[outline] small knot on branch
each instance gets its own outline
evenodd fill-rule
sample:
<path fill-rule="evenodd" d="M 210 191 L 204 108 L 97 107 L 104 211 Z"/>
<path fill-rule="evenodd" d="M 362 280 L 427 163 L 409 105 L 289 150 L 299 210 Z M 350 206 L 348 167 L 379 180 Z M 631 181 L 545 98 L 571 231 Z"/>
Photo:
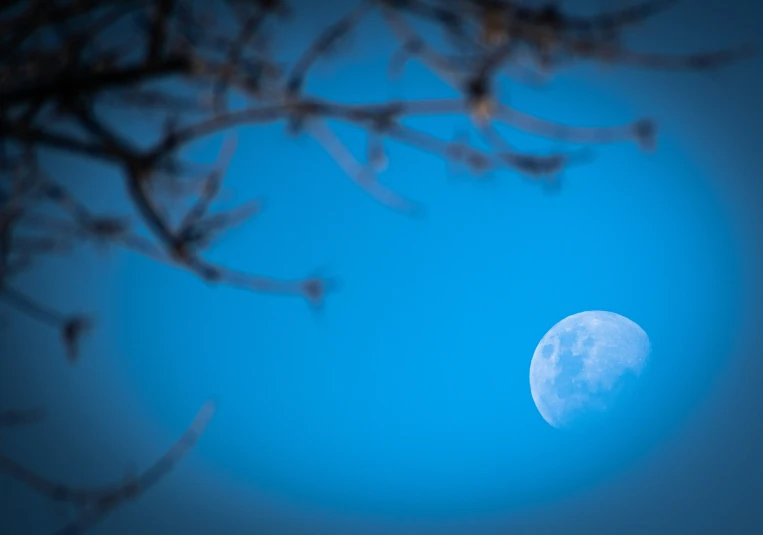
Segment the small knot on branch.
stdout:
<path fill-rule="evenodd" d="M 338 280 L 334 278 L 328 278 L 312 277 L 303 281 L 301 285 L 301 290 L 302 294 L 310 303 L 314 307 L 319 308 L 322 306 L 328 293 L 336 290 L 338 286 Z"/>
<path fill-rule="evenodd" d="M 371 114 L 371 127 L 374 132 L 378 134 L 382 134 L 388 131 L 394 127 L 399 117 L 405 112 L 405 108 L 403 104 L 395 102 L 381 108 Z"/>
<path fill-rule="evenodd" d="M 466 86 L 466 96 L 467 106 L 470 112 L 477 121 L 481 123 L 488 120 L 493 116 L 495 109 L 495 105 L 489 85 L 489 79 L 484 76 L 478 76 L 469 80 Z"/>
<path fill-rule="evenodd" d="M 287 120 L 287 130 L 290 135 L 295 136 L 301 134 L 304 129 L 306 124 L 310 119 L 319 114 L 321 110 L 321 106 L 315 102 L 307 101 L 298 101 L 292 104 L 290 113 Z"/>
<path fill-rule="evenodd" d="M 488 6 L 483 13 L 481 27 L 481 37 L 482 42 L 490 46 L 501 46 L 507 43 L 510 37 L 509 30 L 511 13 L 508 5 L 497 4 Z"/>
<path fill-rule="evenodd" d="M 632 131 L 637 143 L 642 151 L 650 152 L 656 149 L 656 133 L 657 129 L 656 124 L 652 119 L 642 119 L 633 124 Z"/>
<path fill-rule="evenodd" d="M 187 264 L 191 258 L 191 254 L 187 239 L 178 239 L 169 247 L 169 251 L 172 258 L 175 261 L 182 264 Z"/>
<path fill-rule="evenodd" d="M 108 217 L 101 217 L 92 220 L 87 225 L 87 230 L 97 238 L 104 239 L 114 239 L 125 235 L 129 228 L 129 223 L 126 218 Z"/>
<path fill-rule="evenodd" d="M 89 317 L 83 316 L 74 316 L 64 322 L 61 331 L 62 340 L 67 352 L 67 358 L 70 364 L 74 364 L 79 356 L 80 342 L 83 334 L 92 328 L 92 321 Z"/>
<path fill-rule="evenodd" d="M 256 0 L 256 4 L 265 12 L 274 14 L 281 17 L 286 17 L 291 14 L 291 10 L 287 4 L 284 0 Z"/>
<path fill-rule="evenodd" d="M 222 271 L 216 267 L 204 265 L 199 270 L 199 274 L 206 282 L 211 283 L 216 283 L 222 281 L 224 277 Z"/>

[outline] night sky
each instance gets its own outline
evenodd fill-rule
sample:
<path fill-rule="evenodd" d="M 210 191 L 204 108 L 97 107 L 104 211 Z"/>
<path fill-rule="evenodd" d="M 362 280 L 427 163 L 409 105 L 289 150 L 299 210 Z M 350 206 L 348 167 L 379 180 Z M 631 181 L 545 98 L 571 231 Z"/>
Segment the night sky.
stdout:
<path fill-rule="evenodd" d="M 362 535 L 413 534 L 763 534 L 763 364 L 763 301 L 762 128 L 763 57 L 707 74 L 675 73 L 586 65 L 563 72 L 541 90 L 502 80 L 499 94 L 514 107 L 549 119 L 586 126 L 623 124 L 644 116 L 657 119 L 660 131 L 657 151 L 646 154 L 630 143 L 594 146 L 592 159 L 565 172 L 558 192 L 508 172 L 492 173 L 480 180 L 416 149 L 389 142 L 385 183 L 425 206 L 424 216 L 415 220 L 384 208 L 355 186 L 313 139 L 288 137 L 282 123 L 241 129 L 222 202 L 228 207 L 245 198 L 262 197 L 266 210 L 212 248 L 210 258 L 237 268 L 291 279 L 318 273 L 338 276 L 342 284 L 318 315 L 301 299 L 209 286 L 193 276 L 118 248 L 105 253 L 86 247 L 24 276 L 19 286 L 61 309 L 95 311 L 96 324 L 75 367 L 67 364 L 56 333 L 0 305 L 0 408 L 47 407 L 45 422 L 2 434 L 2 451 L 49 478 L 76 486 L 119 481 L 127 465 L 146 468 L 178 438 L 207 397 L 217 400 L 218 411 L 199 443 L 171 474 L 135 502 L 122 507 L 92 530 L 93 535 L 163 534 Z M 608 310 L 630 318 L 648 333 L 653 351 L 634 398 L 606 425 L 583 431 L 553 429 L 538 413 L 528 389 L 529 362 L 544 333 L 566 316 L 588 310 Z M 306 88 L 310 93 L 348 102 L 457 97 L 455 92 L 414 60 L 399 81 L 388 83 L 384 69 L 395 44 L 376 16 L 366 21 L 341 53 L 317 66 Z M 679 54 L 756 40 L 763 23 L 763 6 L 741 1 L 699 0 L 683 3 L 629 35 L 632 48 Z M 20 484 L 0 477 L 0 534 L 53 533 L 68 515 Z M 44 164 L 90 205 L 117 212 L 126 210 L 123 188 L 114 170 L 51 154 Z M 307 5 L 279 36 L 291 54 L 349 7 L 349 1 Z M 410 124 L 449 139 L 468 125 L 464 117 L 420 118 Z M 561 144 L 505 130 L 511 141 L 524 150 L 559 150 Z M 201 162 L 213 162 L 223 137 L 217 136 L 195 146 L 188 156 Z M 363 151 L 364 135 L 349 126 L 332 125 L 352 150 Z M 113 112 L 135 136 L 150 135 L 146 125 L 128 111 Z M 561 6 L 584 15 L 611 3 L 568 0 Z"/>

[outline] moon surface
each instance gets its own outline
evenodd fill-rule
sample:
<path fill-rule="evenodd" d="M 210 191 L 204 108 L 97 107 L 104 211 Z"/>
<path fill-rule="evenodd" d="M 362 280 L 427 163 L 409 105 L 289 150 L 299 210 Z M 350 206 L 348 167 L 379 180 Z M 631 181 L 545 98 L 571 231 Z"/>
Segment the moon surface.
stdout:
<path fill-rule="evenodd" d="M 612 312 L 600 311 L 586 311 L 569 316 L 552 327 L 542 339 L 535 350 L 530 367 L 530 384 L 532 397 L 542 417 L 555 428 L 567 428 L 597 420 L 616 404 L 626 390 L 630 389 L 644 368 L 651 350 L 651 344 L 645 331 L 637 324 L 625 317 Z"/>

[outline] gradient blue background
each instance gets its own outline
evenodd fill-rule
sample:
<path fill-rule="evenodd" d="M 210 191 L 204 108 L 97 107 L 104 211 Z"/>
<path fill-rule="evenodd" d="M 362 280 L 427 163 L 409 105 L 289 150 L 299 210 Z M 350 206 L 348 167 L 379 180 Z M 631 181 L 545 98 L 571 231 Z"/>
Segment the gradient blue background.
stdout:
<path fill-rule="evenodd" d="M 215 247 L 212 257 L 235 267 L 285 277 L 302 277 L 319 268 L 342 277 L 342 287 L 318 317 L 299 299 L 256 295 L 224 287 L 211 288 L 189 275 L 117 249 L 105 257 L 88 249 L 27 276 L 24 287 L 64 309 L 97 311 L 98 329 L 87 340 L 81 363 L 68 367 L 54 333 L 2 309 L 12 325 L 1 332 L 0 405 L 14 407 L 46 404 L 51 415 L 45 424 L 3 435 L 3 450 L 52 478 L 76 484 L 95 484 L 119 478 L 129 462 L 145 469 L 179 435 L 207 396 L 219 400 L 219 411 L 200 443 L 173 473 L 133 505 L 124 506 L 95 529 L 93 534 L 176 533 L 350 534 L 425 533 L 757 533 L 763 530 L 760 395 L 761 241 L 760 201 L 760 58 L 712 76 L 584 67 L 565 73 L 542 91 L 501 83 L 502 94 L 521 110 L 577 125 L 618 124 L 644 115 L 660 119 L 659 151 L 646 156 L 629 144 L 597 147 L 595 161 L 565 173 L 562 191 L 552 193 L 510 173 L 496 173 L 482 181 L 449 170 L 440 159 L 389 143 L 391 165 L 383 180 L 427 207 L 424 221 L 410 220 L 382 208 L 352 184 L 313 140 L 287 138 L 282 124 L 242 130 L 230 173 L 228 203 L 253 196 L 265 198 L 267 211 Z M 639 323 L 651 337 L 653 353 L 637 397 L 610 426 L 585 433 L 560 433 L 542 420 L 529 396 L 528 371 L 533 349 L 547 330 L 565 316 L 588 309 L 613 310 Z M 383 71 L 392 43 L 374 18 L 335 62 L 319 64 L 307 89 L 343 101 L 456 96 L 426 70 L 411 63 L 403 81 L 388 86 Z M 687 53 L 754 38 L 763 18 L 760 7 L 708 0 L 680 6 L 634 34 L 634 47 Z M 62 513 L 16 483 L 1 480 L 0 520 L 13 533 L 46 533 L 62 523 Z M 123 209 L 120 181 L 110 171 L 53 156 L 49 162 L 90 204 Z M 282 37 L 312 35 L 347 8 L 337 1 L 330 9 L 307 9 Z M 445 138 L 465 126 L 464 118 L 418 119 L 415 124 Z M 518 134 L 510 139 L 526 150 L 560 145 Z M 194 159 L 213 161 L 220 138 L 196 146 Z M 336 128 L 353 149 L 362 150 L 364 138 L 351 128 Z M 569 9 L 592 10 L 596 3 L 568 2 Z"/>

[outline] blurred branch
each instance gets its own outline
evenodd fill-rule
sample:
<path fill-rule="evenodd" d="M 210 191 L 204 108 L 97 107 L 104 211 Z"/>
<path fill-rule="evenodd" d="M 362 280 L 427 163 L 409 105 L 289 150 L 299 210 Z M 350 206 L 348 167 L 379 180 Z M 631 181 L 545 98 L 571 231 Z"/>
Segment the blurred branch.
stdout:
<path fill-rule="evenodd" d="M 7 428 L 20 427 L 34 424 L 40 422 L 45 416 L 45 410 L 41 407 L 35 407 L 35 408 L 23 410 L 0 410 L 0 428 Z"/>
<path fill-rule="evenodd" d="M 311 276 L 293 280 L 249 273 L 205 259 L 210 245 L 260 212 L 263 201 L 251 198 L 226 211 L 215 211 L 231 163 L 240 149 L 233 136 L 237 129 L 280 123 L 293 135 L 304 133 L 314 138 L 350 179 L 379 204 L 406 215 L 421 215 L 421 206 L 382 184 L 378 177 L 387 165 L 387 143 L 401 143 L 469 169 L 476 178 L 499 170 L 555 184 L 567 168 L 591 160 L 588 148 L 543 154 L 526 153 L 515 148 L 499 129 L 505 127 L 561 142 L 588 145 L 631 142 L 648 151 L 656 146 L 656 122 L 642 118 L 611 127 L 565 125 L 518 109 L 501 98 L 496 86 L 525 57 L 545 77 L 583 61 L 660 70 L 701 72 L 717 69 L 750 57 L 755 51 L 750 45 L 681 56 L 639 52 L 623 46 L 623 34 L 676 4 L 677 0 L 643 0 L 625 8 L 584 18 L 564 12 L 555 4 L 533 7 L 506 0 L 363 0 L 323 30 L 288 63 L 276 58 L 282 22 L 300 11 L 281 0 L 74 0 L 29 1 L 11 0 L 0 4 L 0 299 L 18 312 L 58 331 L 71 363 L 77 360 L 82 335 L 93 326 L 90 316 L 64 314 L 22 291 L 18 277 L 48 256 L 67 252 L 81 244 L 121 247 L 190 273 L 209 284 L 224 284 L 250 291 L 301 297 L 317 308 L 338 285 L 336 277 Z M 457 94 L 455 98 L 346 103 L 312 94 L 304 87 L 311 70 L 375 13 L 398 44 L 388 63 L 388 76 L 399 74 L 407 61 L 419 61 Z M 51 483 L 4 456 L 0 456 L 0 470 L 54 499 L 75 504 L 80 512 L 76 521 L 59 533 L 81 533 L 125 500 L 135 498 L 166 472 L 198 438 L 215 408 L 207 404 L 182 440 L 150 470 L 128 483 L 105 490 L 79 491 Z M 126 193 L 126 213 L 116 214 L 88 205 L 62 186 L 61 178 L 42 164 L 52 151 L 109 166 L 120 177 Z M 447 140 L 412 126 L 412 119 L 427 116 L 464 116 L 488 147 L 480 148 L 462 140 Z M 226 134 L 217 162 L 210 171 L 193 176 L 181 155 L 197 141 Z M 109 115 L 117 107 L 148 118 L 154 138 L 145 139 Z M 365 157 L 356 154 L 333 128 L 337 123 L 354 128 L 366 138 Z M 20 425 L 34 420 L 33 413 L 0 412 L 0 426 Z"/>
<path fill-rule="evenodd" d="M 676 3 L 672 0 L 646 0 L 626 8 L 585 18 L 571 15 L 552 5 L 537 8 L 499 0 L 364 0 L 319 34 L 292 63 L 282 68 L 272 56 L 272 30 L 290 11 L 283 1 L 216 0 L 208 5 L 188 0 L 88 0 L 76 2 L 18 2 L 0 12 L 0 190 L 11 202 L 0 202 L 0 296 L 21 312 L 62 330 L 72 359 L 74 343 L 89 322 L 64 316 L 29 298 L 9 283 L 41 257 L 70 250 L 78 241 L 119 245 L 190 272 L 207 282 L 228 284 L 258 292 L 301 295 L 315 304 L 333 284 L 308 279 L 293 281 L 245 273 L 211 263 L 202 256 L 212 242 L 260 211 L 261 202 L 253 199 L 226 213 L 209 215 L 236 151 L 227 143 L 214 170 L 198 182 L 202 189 L 193 200 L 190 187 L 175 204 L 191 203 L 176 226 L 161 184 L 189 184 L 180 154 L 196 141 L 239 128 L 281 122 L 294 134 L 306 132 L 313 136 L 354 182 L 379 203 L 407 215 L 420 214 L 420 207 L 382 184 L 376 176 L 386 164 L 386 139 L 408 144 L 480 172 L 505 169 L 534 178 L 556 176 L 572 162 L 580 162 L 579 153 L 527 154 L 512 148 L 494 128 L 498 124 L 566 143 L 599 144 L 630 141 L 649 151 L 656 145 L 656 125 L 645 118 L 614 127 L 583 127 L 561 124 L 515 109 L 496 95 L 496 78 L 524 51 L 546 71 L 581 59 L 658 69 L 704 71 L 748 58 L 754 50 L 748 46 L 680 57 L 634 52 L 620 45 L 621 32 L 644 22 Z M 309 95 L 302 86 L 311 68 L 377 8 L 401 49 L 392 59 L 416 58 L 460 94 L 460 98 L 349 104 Z M 40 182 L 39 156 L 53 149 L 112 166 L 121 173 L 135 216 L 151 236 L 139 236 L 127 215 L 95 214 L 45 177 L 46 195 L 30 193 Z M 440 140 L 405 123 L 409 118 L 431 115 L 466 115 L 492 150 L 486 151 Z M 159 138 L 149 143 L 130 135 L 130 129 L 108 122 L 108 107 L 117 105 L 160 116 Z M 347 123 L 366 133 L 368 162 L 362 164 L 330 127 L 327 121 Z M 42 229 L 39 205 L 57 205 L 71 219 Z M 451 39 L 438 48 L 416 27 L 422 23 L 443 30 Z M 245 104 L 232 111 L 227 105 L 232 97 L 243 97 Z"/>
<path fill-rule="evenodd" d="M 209 400 L 201 408 L 188 428 L 173 446 L 149 468 L 140 475 L 128 475 L 124 481 L 100 488 L 76 488 L 56 483 L 41 476 L 0 452 L 0 472 L 18 481 L 51 500 L 69 504 L 77 510 L 77 516 L 72 522 L 55 533 L 59 535 L 77 535 L 85 532 L 124 503 L 138 498 L 169 472 L 188 452 L 196 443 L 208 425 L 216 409 L 215 401 Z"/>
<path fill-rule="evenodd" d="M 376 0 L 361 0 L 353 10 L 337 22 L 329 27 L 316 39 L 314 43 L 307 47 L 303 53 L 295 63 L 287 80 L 287 91 L 292 95 L 296 95 L 302 88 L 306 76 L 310 68 L 322 55 L 327 53 L 337 42 L 348 34 L 371 10 L 374 6 Z"/>

